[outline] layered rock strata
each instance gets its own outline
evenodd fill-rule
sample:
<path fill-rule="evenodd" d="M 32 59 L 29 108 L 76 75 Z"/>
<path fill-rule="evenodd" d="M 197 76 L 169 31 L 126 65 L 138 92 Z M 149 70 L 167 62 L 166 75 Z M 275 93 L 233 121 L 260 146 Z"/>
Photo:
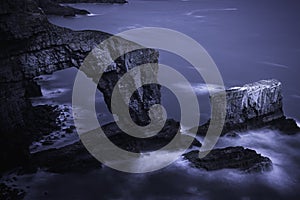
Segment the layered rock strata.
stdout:
<path fill-rule="evenodd" d="M 288 134 L 298 133 L 300 129 L 297 126 L 295 120 L 286 118 L 283 111 L 282 96 L 282 84 L 278 81 L 274 79 L 269 80 L 263 80 L 240 87 L 234 87 L 226 90 L 226 98 L 227 102 L 226 109 L 225 122 L 222 133 L 225 134 L 231 131 L 240 131 L 268 126 L 272 128 L 278 129 Z M 220 93 L 216 93 L 211 96 L 212 102 L 216 102 L 215 107 L 217 112 L 221 110 L 217 107 L 223 104 L 220 101 Z M 205 135 L 209 126 L 210 122 L 198 127 L 198 135 Z"/>

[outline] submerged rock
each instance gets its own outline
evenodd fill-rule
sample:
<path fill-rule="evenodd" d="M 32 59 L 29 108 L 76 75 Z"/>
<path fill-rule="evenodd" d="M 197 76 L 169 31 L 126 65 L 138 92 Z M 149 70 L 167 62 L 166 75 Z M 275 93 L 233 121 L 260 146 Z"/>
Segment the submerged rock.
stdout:
<path fill-rule="evenodd" d="M 219 149 L 214 149 L 205 157 L 200 159 L 198 156 L 200 151 L 192 151 L 187 153 L 183 155 L 185 159 L 189 160 L 192 166 L 198 168 L 204 169 L 208 171 L 224 169 L 228 168 L 233 169 L 237 169 L 246 172 L 259 172 L 268 171 L 272 170 L 272 161 L 268 158 L 256 153 L 256 151 L 250 149 L 246 149 L 243 147 L 229 147 L 225 148 Z"/>

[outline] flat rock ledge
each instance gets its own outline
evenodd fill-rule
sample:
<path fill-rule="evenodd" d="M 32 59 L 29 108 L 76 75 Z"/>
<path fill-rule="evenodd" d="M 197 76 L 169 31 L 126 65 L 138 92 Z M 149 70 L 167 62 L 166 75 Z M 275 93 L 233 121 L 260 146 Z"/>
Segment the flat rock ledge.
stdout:
<path fill-rule="evenodd" d="M 192 167 L 203 169 L 209 171 L 224 169 L 237 169 L 246 173 L 259 172 L 272 171 L 272 162 L 269 158 L 265 157 L 253 150 L 239 146 L 237 147 L 230 147 L 218 149 L 213 149 L 207 156 L 202 159 L 198 158 L 199 151 L 195 150 L 187 153 L 182 156 L 190 162 Z"/>
<path fill-rule="evenodd" d="M 25 164 L 19 172 L 20 174 L 35 173 L 39 167 L 46 171 L 60 174 L 69 173 L 82 173 L 101 168 L 102 164 L 91 155 L 81 141 L 75 143 L 58 149 L 51 149 L 31 154 L 29 162 Z M 102 127 L 109 140 L 119 147 L 127 151 L 138 153 L 158 150 L 168 144 L 175 136 L 180 128 L 179 123 L 172 119 L 168 119 L 163 128 L 157 135 L 149 138 L 136 138 L 128 135 L 120 130 L 116 123 L 110 123 Z M 179 148 L 185 143 L 187 139 L 191 139 L 190 136 L 181 134 L 178 141 L 175 145 Z M 191 146 L 201 147 L 201 143 L 197 139 L 193 139 Z M 97 129 L 93 131 L 97 131 Z"/>

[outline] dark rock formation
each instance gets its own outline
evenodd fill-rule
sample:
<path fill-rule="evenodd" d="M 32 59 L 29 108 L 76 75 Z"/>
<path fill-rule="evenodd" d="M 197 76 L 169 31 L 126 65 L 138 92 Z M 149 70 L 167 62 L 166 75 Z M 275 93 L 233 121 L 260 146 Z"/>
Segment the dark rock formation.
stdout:
<path fill-rule="evenodd" d="M 57 124 L 57 120 L 61 112 L 61 110 L 59 110 L 58 106 L 44 105 L 39 105 L 32 108 L 31 112 L 24 113 L 26 126 L 26 131 L 31 132 L 30 137 L 33 140 L 39 140 L 43 135 L 47 135 L 56 130 L 60 130 L 60 126 L 58 122 Z"/>
<path fill-rule="evenodd" d="M 249 149 L 245 149 L 244 147 L 229 147 L 221 149 L 214 149 L 205 157 L 201 159 L 198 156 L 200 151 L 192 151 L 187 153 L 183 155 L 185 159 L 189 160 L 192 166 L 198 168 L 204 169 L 209 171 L 222 169 L 226 168 L 237 169 L 246 172 L 259 172 L 268 171 L 272 170 L 272 163 L 270 159 L 262 156 L 258 154 L 253 150 Z"/>
<path fill-rule="evenodd" d="M 86 172 L 92 169 L 96 169 L 101 167 L 101 163 L 94 158 L 87 150 L 85 146 L 80 141 L 73 144 L 64 147 L 59 149 L 52 149 L 32 154 L 30 161 L 24 166 L 20 173 L 31 173 L 35 172 L 38 168 L 42 168 L 47 171 L 58 173 Z M 158 150 L 168 144 L 175 136 L 179 128 L 179 123 L 173 120 L 167 120 L 162 130 L 156 135 L 152 137 L 146 138 L 136 138 L 129 135 L 125 133 L 120 130 L 116 123 L 111 123 L 103 126 L 102 129 L 105 133 L 111 142 L 112 142 L 120 148 L 124 149 L 124 150 L 138 153 Z M 190 136 L 186 135 L 181 135 L 180 139 L 177 145 L 181 148 L 183 142 Z M 196 146 L 201 147 L 201 143 L 195 139 L 191 146 Z"/>
<path fill-rule="evenodd" d="M 20 189 L 17 189 L 10 187 L 3 183 L 0 183 L 0 199 L 7 200 L 21 200 L 23 199 L 25 195 L 25 191 Z"/>
<path fill-rule="evenodd" d="M 21 173 L 30 173 L 35 172 L 38 168 L 42 168 L 49 172 L 60 173 L 67 173 L 78 172 L 82 173 L 87 172 L 94 169 L 101 168 L 101 163 L 92 156 L 87 150 L 83 144 L 79 141 L 71 145 L 69 145 L 59 149 L 52 149 L 36 153 L 33 154 L 29 163 L 29 164 L 25 165 Z"/>
<path fill-rule="evenodd" d="M 88 11 L 80 9 L 78 9 L 68 6 L 63 6 L 51 0 L 36 0 L 39 7 L 43 10 L 45 14 L 52 15 L 69 16 L 75 16 L 76 14 L 83 15 L 90 14 Z"/>
<path fill-rule="evenodd" d="M 84 59 L 93 48 L 102 41 L 110 37 L 110 34 L 97 31 L 73 31 L 69 29 L 59 27 L 49 23 L 44 13 L 38 6 L 36 1 L 32 0 L 5 0 L 1 2 L 0 13 L 0 106 L 0 131 L 1 155 L 0 159 L 5 161 L 9 157 L 7 166 L 16 165 L 29 156 L 28 147 L 28 143 L 24 142 L 24 138 L 31 134 L 24 128 L 35 122 L 26 120 L 25 117 L 34 113 L 30 102 L 27 97 L 33 95 L 26 91 L 31 82 L 34 77 L 43 74 L 48 74 L 54 71 L 74 66 L 79 67 Z M 128 53 L 123 56 L 121 45 L 137 45 L 123 39 L 119 38 L 109 48 L 122 56 L 116 60 L 114 64 L 115 68 L 108 72 L 104 73 L 103 77 L 97 87 L 104 93 L 105 101 L 110 102 L 111 93 L 117 79 L 133 67 L 150 62 L 156 63 L 158 59 L 158 52 L 152 49 L 143 49 Z M 160 87 L 156 85 L 142 87 L 143 95 L 132 95 L 132 102 L 129 107 L 133 120 L 140 124 L 144 124 L 150 122 L 147 113 L 152 104 L 160 104 Z M 94 71 L 85 71 L 92 76 Z M 16 147 L 13 153 L 10 148 Z"/>
<path fill-rule="evenodd" d="M 133 137 L 125 133 L 118 127 L 116 123 L 111 123 L 106 125 L 102 127 L 103 130 L 107 136 L 114 144 L 123 149 L 128 151 L 137 152 L 141 152 L 154 151 L 159 149 L 167 145 L 175 136 L 180 128 L 180 123 L 168 118 L 162 130 L 156 135 L 151 137 L 145 138 L 139 138 Z M 188 137 L 192 137 L 187 135 L 181 134 L 179 142 L 178 147 L 183 146 L 181 145 Z M 196 146 L 201 147 L 201 143 L 195 138 L 191 146 Z"/>
<path fill-rule="evenodd" d="M 40 8 L 44 11 L 45 14 L 51 15 L 68 16 L 83 15 L 90 14 L 88 11 L 80 9 L 78 9 L 68 6 L 61 5 L 60 3 L 114 3 L 123 4 L 128 2 L 124 0 L 35 0 Z"/>
<path fill-rule="evenodd" d="M 54 2 L 61 3 L 121 3 L 119 4 L 127 3 L 127 1 L 125 0 L 53 0 Z"/>
<path fill-rule="evenodd" d="M 231 131 L 241 131 L 269 126 L 271 128 L 279 129 L 285 133 L 291 134 L 299 132 L 300 130 L 297 126 L 296 122 L 292 119 L 288 119 L 284 116 L 283 109 L 282 101 L 281 84 L 279 81 L 273 79 L 271 80 L 264 80 L 250 84 L 247 84 L 241 87 L 236 87 L 226 90 L 227 107 L 226 112 L 225 124 L 223 128 L 223 135 Z M 209 126 L 209 122 L 199 127 L 198 128 L 198 135 L 205 135 Z M 217 93 L 210 97 L 217 101 L 219 97 Z M 220 110 L 217 107 L 216 110 Z"/>
<path fill-rule="evenodd" d="M 61 125 L 57 124 L 57 119 L 61 111 L 56 106 L 44 105 L 39 105 L 41 106 L 30 107 L 28 111 L 27 110 L 23 111 L 24 113 L 22 117 L 23 123 L 26 124 L 26 127 L 21 128 L 16 128 L 10 131 L 2 131 L 0 139 L 0 157 L 3 161 L 0 167 L 0 171 L 17 165 L 22 165 L 27 162 L 29 158 L 29 154 L 28 147 L 32 141 L 40 139 L 43 135 L 49 134 L 55 130 L 59 130 Z M 3 129 L 6 127 L 0 127 Z"/>

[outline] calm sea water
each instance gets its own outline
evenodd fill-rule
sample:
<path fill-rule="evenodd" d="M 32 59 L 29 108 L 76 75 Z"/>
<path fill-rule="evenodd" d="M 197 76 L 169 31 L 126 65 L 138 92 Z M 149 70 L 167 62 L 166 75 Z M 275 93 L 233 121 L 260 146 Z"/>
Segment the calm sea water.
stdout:
<path fill-rule="evenodd" d="M 129 4 L 121 5 L 77 4 L 72 6 L 89 10 L 94 16 L 81 16 L 73 18 L 51 17 L 50 21 L 58 25 L 77 30 L 91 29 L 104 31 L 115 34 L 128 29 L 151 26 L 168 28 L 179 31 L 191 37 L 197 41 L 205 48 L 215 61 L 220 71 L 226 86 L 231 87 L 264 79 L 275 78 L 283 82 L 283 86 L 285 113 L 289 116 L 300 119 L 299 105 L 300 95 L 300 81 L 299 77 L 300 69 L 300 20 L 300 3 L 294 0 L 283 1 L 279 0 L 272 1 L 264 0 L 260 1 L 232 0 L 221 1 L 199 0 L 131 0 Z M 202 86 L 203 80 L 187 62 L 176 56 L 161 51 L 160 62 L 173 67 L 185 75 L 196 88 Z M 204 114 L 209 113 L 208 106 L 203 99 L 202 110 Z M 170 111 L 174 112 L 174 106 Z M 167 108 L 172 104 L 168 103 Z"/>
<path fill-rule="evenodd" d="M 204 46 L 216 63 L 222 75 L 226 87 L 241 85 L 263 79 L 275 78 L 283 82 L 284 109 L 287 116 L 300 119 L 299 105 L 300 93 L 299 89 L 300 83 L 299 75 L 300 57 L 300 3 L 291 0 L 283 1 L 276 0 L 272 1 L 262 0 L 247 1 L 243 0 L 212 1 L 204 0 L 130 0 L 128 5 L 73 4 L 72 6 L 89 10 L 93 15 L 68 18 L 51 16 L 50 21 L 55 24 L 77 30 L 92 29 L 115 33 L 134 28 L 151 26 L 169 28 L 182 32 L 194 39 Z M 122 173 L 105 167 L 100 170 L 89 172 L 84 175 L 58 175 L 41 172 L 33 177 L 24 177 L 19 179 L 26 184 L 30 184 L 32 189 L 27 198 L 32 199 L 123 199 L 267 199 L 297 199 L 300 194 L 299 188 L 300 184 L 300 136 L 286 136 L 270 130 L 244 132 L 239 139 L 222 138 L 218 143 L 218 147 L 242 145 L 251 148 L 264 155 L 270 157 L 274 164 L 274 168 L 272 172 L 260 174 L 243 174 L 234 170 L 222 170 L 214 172 L 207 172 L 190 168 L 186 162 L 180 159 L 170 166 L 156 172 L 138 175 Z M 192 84 L 199 97 L 203 122 L 209 117 L 209 106 L 203 80 L 187 62 L 177 56 L 161 51 L 160 56 L 160 62 L 173 67 L 185 75 Z M 48 96 L 47 101 L 62 104 L 70 104 L 73 81 L 77 71 L 73 68 L 54 73 L 54 79 L 46 81 L 41 85 Z M 163 89 L 163 102 L 168 111 L 169 117 L 179 118 L 179 110 L 175 99 L 169 91 Z M 98 111 L 105 114 L 99 118 L 100 122 L 106 122 L 110 120 L 108 113 L 104 103 L 100 103 Z M 64 89 L 63 95 L 54 96 L 46 91 Z M 98 97 L 99 102 L 103 102 L 99 92 Z M 157 159 L 164 159 L 167 154 Z M 45 197 L 44 191 L 48 192 Z"/>

